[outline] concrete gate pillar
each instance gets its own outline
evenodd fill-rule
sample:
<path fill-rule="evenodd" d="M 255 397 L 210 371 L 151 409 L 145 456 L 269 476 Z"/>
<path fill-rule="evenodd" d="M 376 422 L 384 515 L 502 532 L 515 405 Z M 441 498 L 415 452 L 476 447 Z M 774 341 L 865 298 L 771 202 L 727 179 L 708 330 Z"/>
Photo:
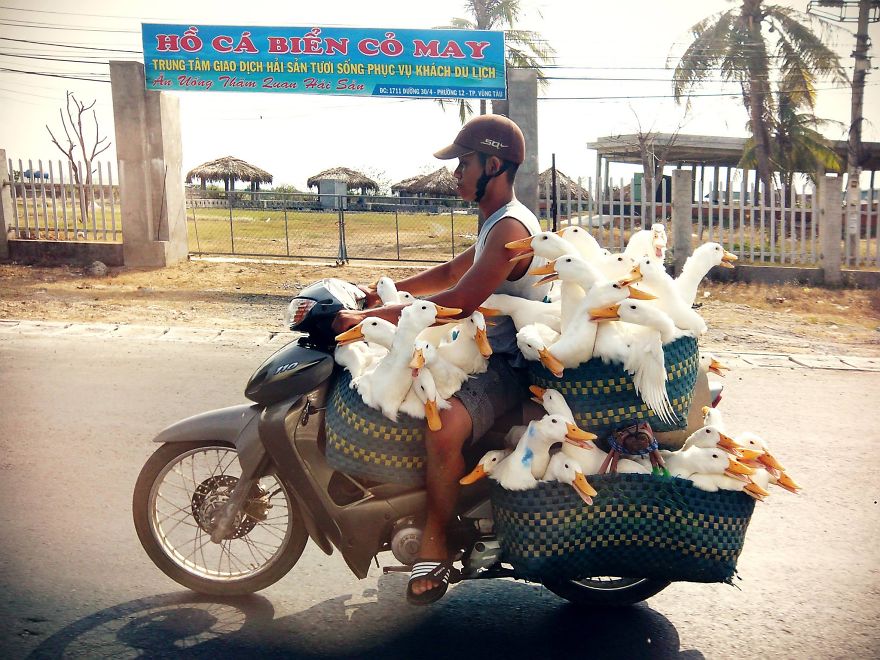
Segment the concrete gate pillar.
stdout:
<path fill-rule="evenodd" d="M 526 145 L 525 160 L 518 170 L 515 182 L 515 194 L 524 205 L 538 215 L 538 173 L 538 132 L 537 109 L 537 72 L 533 69 L 509 69 L 508 74 L 509 117 L 518 124 L 524 134 Z"/>
<path fill-rule="evenodd" d="M 186 259 L 188 254 L 185 201 L 182 178 L 182 157 L 178 98 L 145 88 L 144 66 L 137 62 L 111 61 L 110 66 L 122 217 L 124 265 L 136 267 L 163 267 Z"/>

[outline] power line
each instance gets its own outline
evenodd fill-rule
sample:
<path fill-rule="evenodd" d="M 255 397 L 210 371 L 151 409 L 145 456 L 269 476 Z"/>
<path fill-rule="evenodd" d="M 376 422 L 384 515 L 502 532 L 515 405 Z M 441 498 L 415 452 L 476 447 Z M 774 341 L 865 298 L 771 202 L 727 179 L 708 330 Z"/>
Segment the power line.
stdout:
<path fill-rule="evenodd" d="M 15 27 L 41 29 L 51 29 L 71 31 L 86 31 L 91 32 L 114 33 L 141 34 L 141 31 L 129 30 L 106 29 L 90 28 L 38 23 L 26 24 L 23 22 L 9 22 L 15 19 L 7 19 L 5 20 L 0 20 L 0 25 Z"/>
<path fill-rule="evenodd" d="M 71 75 L 66 75 L 59 73 L 25 71 L 0 67 L 0 72 L 17 73 L 21 74 L 42 76 L 95 82 L 109 83 L 110 79 L 97 79 Z M 103 74 L 82 74 L 85 75 L 105 75 Z"/>
<path fill-rule="evenodd" d="M 142 51 L 126 50 L 95 47 L 82 44 L 78 45 L 74 44 L 66 44 L 38 41 L 23 39 L 18 39 L 0 36 L 0 40 L 49 46 L 65 48 L 70 48 L 88 50 L 107 52 L 117 52 L 137 54 L 142 54 Z"/>
<path fill-rule="evenodd" d="M 595 100 L 599 101 L 603 100 L 626 99 L 648 99 L 675 98 L 675 95 L 640 95 L 616 96 L 602 95 L 604 96 L 580 97 L 537 97 L 541 100 L 563 100 L 567 101 L 580 100 Z M 733 92 L 727 93 L 699 93 L 682 95 L 682 98 L 711 97 L 738 97 L 743 95 L 741 93 Z M 849 90 L 849 87 L 843 86 L 818 88 L 814 91 L 840 91 Z M 871 83 L 875 86 L 880 84 L 880 83 Z"/>

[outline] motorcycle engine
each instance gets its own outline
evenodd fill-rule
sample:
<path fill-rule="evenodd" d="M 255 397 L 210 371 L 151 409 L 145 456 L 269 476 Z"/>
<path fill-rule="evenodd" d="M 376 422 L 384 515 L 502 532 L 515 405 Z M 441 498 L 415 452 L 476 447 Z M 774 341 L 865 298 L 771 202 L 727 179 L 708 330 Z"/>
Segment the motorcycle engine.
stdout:
<path fill-rule="evenodd" d="M 418 557 L 421 545 L 423 530 L 415 525 L 415 521 L 411 518 L 404 518 L 397 521 L 392 529 L 391 540 L 391 550 L 394 556 L 401 564 L 409 566 L 413 564 Z"/>

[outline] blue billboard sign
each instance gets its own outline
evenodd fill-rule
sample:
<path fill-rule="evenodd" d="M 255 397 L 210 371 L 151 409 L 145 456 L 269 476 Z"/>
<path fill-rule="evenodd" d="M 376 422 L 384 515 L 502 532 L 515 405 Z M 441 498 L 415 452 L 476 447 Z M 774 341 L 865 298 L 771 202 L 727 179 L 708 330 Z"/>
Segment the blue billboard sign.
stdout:
<path fill-rule="evenodd" d="M 506 98 L 504 33 L 499 31 L 297 27 L 259 27 L 152 24 L 142 25 L 146 88 L 156 90 L 308 93 L 339 95 L 488 100 Z"/>

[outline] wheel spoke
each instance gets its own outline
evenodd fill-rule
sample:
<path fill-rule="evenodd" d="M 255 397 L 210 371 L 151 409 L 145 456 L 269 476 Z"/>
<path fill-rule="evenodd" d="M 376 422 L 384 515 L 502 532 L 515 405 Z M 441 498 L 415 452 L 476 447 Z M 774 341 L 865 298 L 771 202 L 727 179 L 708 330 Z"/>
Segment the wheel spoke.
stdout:
<path fill-rule="evenodd" d="M 215 544 L 202 526 L 211 515 L 228 500 L 240 475 L 237 452 L 230 448 L 206 446 L 183 451 L 162 470 L 155 482 L 151 494 L 151 524 L 160 545 L 168 557 L 180 568 L 203 579 L 216 580 L 243 579 L 263 571 L 277 562 L 288 539 L 294 519 L 291 514 L 291 500 L 275 475 L 267 475 L 260 486 L 262 495 L 252 504 L 261 513 L 255 516 L 245 512 L 237 519 L 234 534 L 241 534 Z M 261 518 L 269 509 L 273 509 L 271 516 Z"/>

